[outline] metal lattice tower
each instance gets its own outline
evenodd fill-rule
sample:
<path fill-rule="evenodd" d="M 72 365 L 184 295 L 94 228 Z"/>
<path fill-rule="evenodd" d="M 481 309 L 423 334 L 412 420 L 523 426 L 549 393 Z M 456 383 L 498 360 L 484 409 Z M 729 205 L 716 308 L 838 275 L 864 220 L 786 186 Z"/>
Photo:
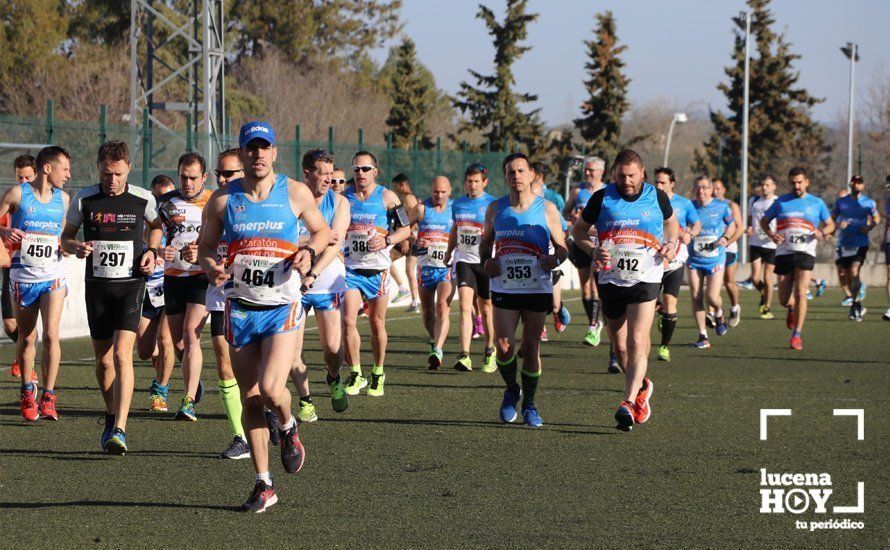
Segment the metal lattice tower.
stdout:
<path fill-rule="evenodd" d="M 131 10 L 130 41 L 131 67 L 130 100 L 131 151 L 141 150 L 140 135 L 150 135 L 153 127 L 170 134 L 183 143 L 183 150 L 199 142 L 199 151 L 212 165 L 216 154 L 223 149 L 225 112 L 224 79 L 224 0 L 190 0 L 191 14 L 177 13 L 173 3 L 162 0 L 130 0 Z M 189 136 L 197 136 L 197 140 L 184 138 L 156 117 L 159 111 L 180 112 L 186 116 Z M 144 167 L 151 167 L 151 150 L 142 150 Z M 163 55 L 166 50 L 175 49 L 187 51 L 187 55 Z M 156 94 L 162 95 L 165 101 L 155 101 Z M 171 63 L 169 59 L 184 59 L 180 62 Z"/>

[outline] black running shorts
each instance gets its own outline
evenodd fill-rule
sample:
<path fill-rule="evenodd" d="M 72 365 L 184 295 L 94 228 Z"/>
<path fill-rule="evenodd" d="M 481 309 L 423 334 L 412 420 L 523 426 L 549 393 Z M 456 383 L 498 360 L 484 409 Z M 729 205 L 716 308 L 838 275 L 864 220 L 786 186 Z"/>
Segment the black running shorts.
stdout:
<path fill-rule="evenodd" d="M 776 252 L 776 248 L 767 248 L 755 246 L 749 246 L 749 260 L 753 262 L 758 259 L 767 264 L 775 265 Z"/>
<path fill-rule="evenodd" d="M 493 306 L 502 309 L 519 311 L 523 310 L 544 313 L 552 312 L 553 295 L 549 293 L 518 294 L 511 294 L 496 292 L 491 292 Z"/>
<path fill-rule="evenodd" d="M 11 296 L 11 289 L 10 268 L 3 268 L 2 271 L 2 292 L 0 292 L 0 309 L 2 309 L 2 319 L 14 319 L 14 314 Z"/>
<path fill-rule="evenodd" d="M 683 278 L 684 269 L 681 267 L 669 272 L 665 272 L 662 279 L 662 289 L 663 293 L 678 297 Z"/>
<path fill-rule="evenodd" d="M 181 314 L 185 312 L 187 304 L 196 304 L 205 305 L 206 301 L 206 293 L 208 285 L 208 278 L 204 275 L 198 275 L 186 277 L 178 277 L 164 276 L 165 310 L 168 316 Z"/>
<path fill-rule="evenodd" d="M 570 243 L 568 259 L 577 269 L 590 268 L 593 260 L 591 255 L 582 250 L 574 241 Z"/>
<path fill-rule="evenodd" d="M 775 271 L 776 275 L 784 275 L 793 274 L 795 269 L 799 269 L 813 271 L 815 263 L 815 257 L 806 253 L 798 252 L 794 252 L 790 254 L 776 255 Z"/>
<path fill-rule="evenodd" d="M 95 340 L 106 340 L 111 339 L 116 331 L 125 331 L 138 332 L 142 310 L 142 303 L 145 292 L 145 281 L 140 279 L 131 281 L 111 282 L 101 280 L 85 281 L 85 296 L 87 315 L 91 337 Z"/>
<path fill-rule="evenodd" d="M 210 314 L 210 323 L 211 337 L 225 336 L 225 311 L 212 311 Z"/>
<path fill-rule="evenodd" d="M 647 283 L 641 282 L 629 287 L 622 287 L 609 283 L 600 284 L 597 280 L 597 285 L 602 306 L 602 311 L 605 317 L 614 320 L 625 315 L 628 304 L 643 303 L 656 300 L 661 287 L 661 283 Z"/>
<path fill-rule="evenodd" d="M 852 266 L 852 264 L 857 262 L 861 264 L 865 263 L 866 256 L 869 246 L 858 247 L 856 254 L 848 256 L 840 256 L 841 252 L 840 247 L 837 250 L 838 259 L 834 262 L 839 266 L 848 269 Z"/>
<path fill-rule="evenodd" d="M 477 263 L 457 262 L 456 267 L 458 287 L 462 287 L 467 286 L 473 289 L 479 298 L 487 300 L 491 298 L 490 287 L 490 278 L 484 271 L 481 263 Z"/>

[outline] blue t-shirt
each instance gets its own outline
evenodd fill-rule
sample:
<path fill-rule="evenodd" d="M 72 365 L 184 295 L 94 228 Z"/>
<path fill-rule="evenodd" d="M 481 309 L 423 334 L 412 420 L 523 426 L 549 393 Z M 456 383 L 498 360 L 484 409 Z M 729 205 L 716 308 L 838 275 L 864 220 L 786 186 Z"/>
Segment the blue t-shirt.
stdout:
<path fill-rule="evenodd" d="M 732 212 L 728 202 L 713 199 L 704 206 L 696 201 L 692 203 L 701 223 L 701 232 L 689 245 L 689 258 L 688 265 L 692 268 L 713 272 L 717 266 L 725 265 L 726 252 L 724 247 L 716 244 L 724 234 L 726 229 L 733 220 Z"/>
<path fill-rule="evenodd" d="M 777 246 L 777 255 L 787 255 L 795 253 L 805 253 L 815 257 L 816 243 L 815 232 L 820 223 L 827 221 L 830 216 L 827 206 L 821 198 L 808 194 L 802 197 L 797 197 L 792 193 L 788 193 L 777 198 L 763 216 L 770 220 L 776 219 L 776 231 L 784 235 L 785 240 Z"/>
<path fill-rule="evenodd" d="M 861 228 L 867 225 L 868 217 L 877 215 L 877 206 L 874 200 L 861 194 L 855 198 L 851 195 L 840 198 L 836 203 L 831 214 L 838 224 L 845 221 L 849 224 L 839 232 L 838 246 L 843 247 L 861 247 L 868 246 L 869 242 L 868 234 L 860 232 Z"/>

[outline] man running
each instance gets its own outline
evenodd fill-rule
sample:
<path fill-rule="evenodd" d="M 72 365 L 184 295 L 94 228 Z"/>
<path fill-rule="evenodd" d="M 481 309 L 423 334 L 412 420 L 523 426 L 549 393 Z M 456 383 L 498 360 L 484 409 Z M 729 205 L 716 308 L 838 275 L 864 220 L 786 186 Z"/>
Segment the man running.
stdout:
<path fill-rule="evenodd" d="M 228 448 L 219 455 L 221 459 L 231 459 L 236 460 L 250 457 L 250 449 L 242 423 L 242 403 L 240 389 L 232 367 L 228 344 L 225 338 L 225 319 L 226 287 L 232 287 L 230 282 L 219 286 L 208 284 L 205 305 L 210 317 L 211 342 L 216 360 L 219 393 L 229 424 L 233 438 Z M 219 154 L 214 172 L 218 188 L 223 189 L 233 180 L 243 178 L 244 171 L 238 148 L 231 148 Z M 217 246 L 217 264 L 224 264 L 227 257 L 227 243 L 221 240 Z"/>
<path fill-rule="evenodd" d="M 18 337 L 18 329 L 12 304 L 11 289 L 10 266 L 2 268 L 2 275 L 0 297 L 0 312 L 2 316 L 3 329 L 7 336 L 16 344 Z M 20 185 L 33 180 L 36 175 L 36 159 L 32 156 L 27 154 L 16 157 L 13 162 L 16 184 Z M 21 374 L 20 366 L 15 356 L 9 372 L 14 377 L 19 378 Z M 10 217 L 8 213 L 0 217 L 0 228 L 10 228 Z M 37 382 L 36 371 L 32 371 L 32 381 Z"/>
<path fill-rule="evenodd" d="M 646 422 L 651 414 L 650 400 L 655 387 L 647 374 L 650 333 L 665 263 L 674 260 L 678 244 L 678 225 L 668 195 L 644 181 L 644 169 L 641 157 L 635 151 L 624 149 L 617 155 L 613 165 L 616 173 L 615 183 L 595 193 L 588 202 L 573 230 L 576 244 L 592 255 L 599 268 L 596 279 L 603 302 L 603 313 L 609 324 L 616 353 L 625 372 L 625 391 L 623 400 L 615 414 L 619 430 L 630 431 L 633 425 Z M 589 234 L 592 227 L 598 235 L 598 245 L 594 245 Z"/>
<path fill-rule="evenodd" d="M 197 246 L 202 220 L 203 210 L 212 192 L 204 186 L 208 176 L 205 161 L 199 154 L 191 152 L 181 156 L 178 163 L 179 188 L 159 198 L 158 209 L 165 230 L 167 244 L 163 252 L 165 263 L 164 286 L 166 316 L 173 340 L 182 350 L 181 362 L 185 393 L 180 407 L 174 416 L 176 420 L 197 421 L 195 406 L 200 399 L 199 383 L 203 360 L 200 337 L 207 318 L 206 295 L 208 280 L 197 260 Z"/>
<path fill-rule="evenodd" d="M 484 272 L 479 249 L 484 233 L 486 211 L 490 203 L 497 199 L 485 191 L 489 183 L 487 168 L 477 162 L 466 168 L 464 176 L 464 195 L 454 200 L 452 205 L 453 221 L 445 264 L 453 263 L 455 267 L 460 306 L 459 343 L 461 352 L 453 369 L 460 371 L 471 371 L 472 367 L 470 352 L 474 322 L 474 305 L 477 301 L 481 304 L 479 308 L 484 325 L 485 346 L 483 356 L 483 372 L 492 373 L 497 370 L 495 356 L 492 308 L 488 275 Z"/>
<path fill-rule="evenodd" d="M 553 294 L 552 313 L 554 321 L 554 327 L 558 333 L 564 332 L 571 321 L 571 314 L 562 302 L 561 295 L 562 288 L 559 282 L 563 274 L 560 269 L 555 269 L 551 272 L 553 279 Z M 556 206 L 558 211 L 562 210 L 560 204 L 548 198 L 547 187 L 545 182 L 547 173 L 547 168 L 542 162 L 533 162 L 531 166 L 534 174 L 534 178 L 532 184 L 532 191 L 537 196 L 541 196 Z M 541 341 L 548 341 L 546 323 L 541 335 Z M 566 219 L 560 218 L 564 235 L 568 228 Z M 547 252 L 552 254 L 552 249 Z"/>
<path fill-rule="evenodd" d="M 37 174 L 32 180 L 7 190 L 0 202 L 0 217 L 11 213 L 10 227 L 2 229 L 0 235 L 10 244 L 12 261 L 10 274 L 13 305 L 19 336 L 16 343 L 16 358 L 21 370 L 21 414 L 26 421 L 33 421 L 39 418 L 58 421 L 55 388 L 61 355 L 59 326 L 67 290 L 67 284 L 61 260 L 60 241 L 65 213 L 69 205 L 69 196 L 61 189 L 70 178 L 70 154 L 58 145 L 41 149 L 36 158 Z M 38 316 L 42 318 L 43 331 L 41 365 L 44 391 L 37 405 L 37 384 L 32 380 L 36 351 Z"/>
<path fill-rule="evenodd" d="M 696 198 L 693 203 L 701 223 L 701 230 L 689 247 L 688 275 L 693 311 L 699 334 L 694 346 L 699 349 L 706 349 L 711 347 L 707 331 L 706 311 L 709 307 L 714 311 L 716 335 L 723 336 L 728 331 L 722 307 L 721 288 L 724 280 L 723 272 L 726 261 L 726 247 L 730 237 L 735 234 L 735 221 L 728 202 L 715 199 L 712 182 L 705 176 L 700 176 L 695 180 L 694 191 Z"/>
<path fill-rule="evenodd" d="M 231 288 L 226 307 L 226 337 L 231 346 L 231 359 L 243 402 L 243 421 L 248 433 L 252 461 L 257 475 L 253 491 L 240 510 L 260 513 L 279 500 L 269 472 L 268 455 L 269 432 L 264 412 L 264 405 L 275 412 L 279 420 L 282 465 L 289 474 L 299 472 L 305 460 L 305 451 L 299 437 L 295 415 L 291 415 L 291 395 L 285 385 L 296 353 L 297 329 L 304 319 L 300 289 L 302 275 L 309 271 L 315 258 L 329 244 L 330 232 L 307 187 L 273 171 L 278 152 L 274 130 L 267 122 L 246 123 L 239 132 L 240 155 L 244 168 L 244 177 L 230 181 L 226 187 L 215 191 L 206 205 L 198 258 L 212 285 L 221 286 L 228 278 L 227 269 L 231 269 Z M 310 237 L 308 245 L 297 247 L 301 222 L 308 227 Z M 227 257 L 223 265 L 217 261 L 219 240 L 227 242 Z"/>
<path fill-rule="evenodd" d="M 87 260 L 85 272 L 85 298 L 88 322 L 96 359 L 96 376 L 106 406 L 105 425 L 100 441 L 102 448 L 113 455 L 127 452 L 126 426 L 134 385 L 132 354 L 140 320 L 145 287 L 145 278 L 152 273 L 156 264 L 161 234 L 155 199 L 148 190 L 127 185 L 127 177 L 131 168 L 129 147 L 123 141 L 108 141 L 98 149 L 98 165 L 99 183 L 80 190 L 70 204 L 62 237 L 62 246 L 65 251 Z M 143 222 L 149 227 L 148 247 L 143 250 Z M 83 225 L 84 242 L 75 238 Z"/>
<path fill-rule="evenodd" d="M 168 402 L 169 381 L 175 364 L 176 355 L 172 338 L 164 309 L 164 260 L 162 256 L 157 258 L 154 269 L 147 279 L 136 343 L 137 352 L 141 360 L 151 360 L 155 375 L 149 388 L 150 412 L 168 412 Z M 151 181 L 150 190 L 155 199 L 175 189 L 175 184 L 170 176 L 158 175 Z M 162 236 L 161 247 L 167 243 Z M 144 238 L 147 244 L 148 228 Z"/>
<path fill-rule="evenodd" d="M 876 202 L 863 193 L 865 186 L 862 175 L 853 175 L 850 184 L 850 193 L 836 202 L 831 215 L 840 231 L 836 252 L 836 262 L 841 280 L 848 283 L 853 301 L 850 307 L 849 320 L 862 321 L 866 311 L 861 302 L 860 291 L 862 286 L 860 271 L 869 247 L 869 232 L 881 222 Z"/>
<path fill-rule="evenodd" d="M 726 202 L 730 207 L 734 223 L 734 232 L 728 235 L 728 243 L 726 247 L 726 253 L 724 274 L 724 285 L 731 302 L 730 315 L 728 325 L 732 327 L 737 327 L 741 319 L 739 297 L 739 289 L 736 279 L 739 257 L 738 241 L 744 233 L 745 226 L 742 220 L 740 207 L 737 203 L 726 198 L 726 187 L 720 179 L 714 179 L 712 183 L 715 199 Z"/>
<path fill-rule="evenodd" d="M 452 281 L 452 267 L 447 264 L 446 257 L 453 224 L 453 216 L 450 181 L 445 176 L 435 176 L 430 185 L 430 198 L 417 205 L 410 214 L 411 221 L 417 223 L 418 233 L 416 244 L 418 270 L 417 277 L 419 282 L 421 306 L 423 322 L 429 336 L 428 369 L 437 371 L 442 364 L 444 344 L 450 325 L 450 307 L 454 292 Z"/>
<path fill-rule="evenodd" d="M 315 203 L 331 230 L 329 242 L 312 268 L 303 279 L 304 293 L 302 299 L 302 305 L 306 313 L 314 308 L 327 373 L 326 380 L 331 392 L 331 404 L 334 412 L 343 412 L 348 408 L 349 399 L 340 376 L 340 369 L 343 358 L 341 306 L 344 299 L 345 287 L 345 267 L 342 257 L 343 240 L 350 220 L 348 200 L 331 189 L 330 183 L 334 170 L 334 159 L 331 153 L 322 149 L 314 149 L 307 152 L 302 159 L 303 181 L 312 193 Z M 291 376 L 300 394 L 298 420 L 302 422 L 311 422 L 317 420 L 317 411 L 311 397 L 307 373 L 307 367 L 301 354 L 296 354 Z M 302 349 L 305 323 L 298 330 L 298 349 Z M 301 242 L 308 240 L 309 233 L 302 232 Z"/>
<path fill-rule="evenodd" d="M 807 193 L 809 182 L 807 171 L 802 167 L 794 167 L 789 171 L 788 178 L 791 192 L 780 196 L 764 214 L 760 222 L 761 228 L 777 246 L 775 271 L 779 278 L 779 300 L 787 309 L 786 324 L 791 331 L 790 348 L 797 350 L 803 350 L 801 335 L 808 308 L 806 296 L 815 262 L 816 244 L 836 230 L 824 200 Z M 770 226 L 770 222 L 776 219 L 775 231 Z"/>
<path fill-rule="evenodd" d="M 749 256 L 751 267 L 751 279 L 754 286 L 760 293 L 759 316 L 763 319 L 767 320 L 775 318 L 770 309 L 772 302 L 776 244 L 764 233 L 760 226 L 760 220 L 766 211 L 773 203 L 777 197 L 775 194 L 776 182 L 772 175 L 766 175 L 761 182 L 761 192 L 750 199 L 748 208 L 749 218 L 749 224 L 746 230 L 749 237 Z M 775 220 L 770 225 L 775 232 Z"/>
<path fill-rule="evenodd" d="M 331 179 L 330 189 L 336 193 L 342 195 L 345 191 L 347 180 L 346 180 L 344 171 L 340 167 L 335 166 L 332 174 Z"/>
<path fill-rule="evenodd" d="M 534 175 L 528 157 L 520 152 L 505 157 L 502 165 L 509 194 L 491 203 L 487 211 L 480 249 L 485 271 L 491 278 L 492 301 L 494 308 L 494 329 L 497 346 L 497 365 L 506 386 L 500 409 L 500 420 L 507 424 L 517 419 L 517 406 L 522 396 L 522 417 L 525 425 L 535 428 L 544 425 L 535 405 L 535 396 L 541 374 L 540 337 L 548 312 L 552 307 L 552 270 L 566 259 L 568 255 L 559 213 L 555 206 L 533 192 L 531 186 Z M 516 380 L 518 361 L 516 355 L 515 332 L 522 321 L 521 343 L 523 363 L 520 375 L 521 385 Z M 552 242 L 555 253 L 548 253 Z"/>
<path fill-rule="evenodd" d="M 584 342 L 594 347 L 599 345 L 602 326 L 600 319 L 600 304 L 597 286 L 591 276 L 592 257 L 581 248 L 570 243 L 569 259 L 578 271 L 582 295 L 582 303 L 589 322 L 589 326 L 584 338 Z M 564 218 L 573 224 L 577 222 L 590 197 L 604 186 L 603 177 L 606 162 L 601 157 L 590 157 L 585 160 L 584 169 L 584 177 L 585 181 L 571 191 L 562 213 Z"/>
<path fill-rule="evenodd" d="M 411 298 L 411 303 L 406 311 L 411 314 L 419 311 L 420 300 L 416 270 L 418 263 L 414 248 L 418 230 L 417 225 L 413 223 L 411 237 L 395 246 L 390 251 L 391 260 L 395 262 L 399 257 L 405 257 L 405 277 L 403 278 L 399 270 L 391 266 L 390 271 L 392 278 L 398 286 L 398 292 L 391 302 L 399 302 L 410 294 Z M 407 212 L 412 212 L 419 203 L 417 196 L 412 191 L 409 179 L 406 175 L 399 173 L 392 179 L 392 189 L 396 194 Z M 407 287 L 404 279 L 407 278 Z"/>
<path fill-rule="evenodd" d="M 660 167 L 655 170 L 655 186 L 669 197 L 671 206 L 679 227 L 679 236 L 675 258 L 665 267 L 662 279 L 662 305 L 659 327 L 662 334 L 661 343 L 657 349 L 658 360 L 669 362 L 671 360 L 669 346 L 676 327 L 678 315 L 677 303 L 679 292 L 683 279 L 685 262 L 688 258 L 688 246 L 701 230 L 701 223 L 696 209 L 690 200 L 674 192 L 675 184 L 675 173 L 670 167 Z"/>
<path fill-rule="evenodd" d="M 391 266 L 390 248 L 409 238 L 411 231 L 407 213 L 396 193 L 377 184 L 378 166 L 377 159 L 368 151 L 360 151 L 352 158 L 354 186 L 347 188 L 345 195 L 350 207 L 350 222 L 346 237 L 346 283 L 345 306 L 343 311 L 347 360 L 352 371 L 346 385 L 347 395 L 355 396 L 366 386 L 368 396 L 379 397 L 384 395 L 384 365 L 387 343 L 385 322 L 388 305 L 387 294 L 388 273 Z M 370 336 L 373 358 L 370 381 L 363 376 L 360 357 L 361 338 L 356 323 L 363 299 L 368 301 L 368 315 L 370 322 Z"/>

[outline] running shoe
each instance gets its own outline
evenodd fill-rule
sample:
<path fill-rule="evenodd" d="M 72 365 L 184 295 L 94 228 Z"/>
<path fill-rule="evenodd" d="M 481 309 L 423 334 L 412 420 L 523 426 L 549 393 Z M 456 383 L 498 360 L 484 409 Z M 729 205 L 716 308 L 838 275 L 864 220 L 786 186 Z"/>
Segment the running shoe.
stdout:
<path fill-rule="evenodd" d="M 104 446 L 105 451 L 110 454 L 122 455 L 127 452 L 128 448 L 127 449 L 126 435 L 124 431 L 119 428 L 114 428 L 111 433 Z"/>
<path fill-rule="evenodd" d="M 20 391 L 21 413 L 23 418 L 27 421 L 32 422 L 37 420 L 39 415 L 37 401 L 37 385 L 33 383 L 29 383 Z"/>
<path fill-rule="evenodd" d="M 609 362 L 607 369 L 608 372 L 613 374 L 622 373 L 623 371 L 619 362 L 616 355 L 610 351 L 610 355 Z"/>
<path fill-rule="evenodd" d="M 741 310 L 740 305 L 736 305 L 731 307 L 730 311 L 729 326 L 732 327 L 737 327 L 741 320 Z"/>
<path fill-rule="evenodd" d="M 629 401 L 623 401 L 614 415 L 617 422 L 616 428 L 622 431 L 628 432 L 631 431 L 634 423 L 635 412 L 633 403 Z"/>
<path fill-rule="evenodd" d="M 692 345 L 698 349 L 706 349 L 711 347 L 709 340 L 706 335 L 699 335 L 698 340 Z"/>
<path fill-rule="evenodd" d="M 709 311 L 706 315 L 706 325 L 708 328 L 712 328 L 712 329 L 716 327 L 716 318 L 714 314 L 714 313 Z"/>
<path fill-rule="evenodd" d="M 175 420 L 187 421 L 191 421 L 193 422 L 198 420 L 195 409 L 195 403 L 190 396 L 185 396 L 182 401 L 182 405 L 175 415 Z"/>
<path fill-rule="evenodd" d="M 749 280 L 745 280 L 737 283 L 737 286 L 745 290 L 750 291 L 755 289 L 754 283 Z"/>
<path fill-rule="evenodd" d="M 52 394 L 44 392 L 39 407 L 39 415 L 41 419 L 56 421 L 60 420 L 56 407 L 56 396 L 54 392 Z"/>
<path fill-rule="evenodd" d="M 112 432 L 114 428 L 115 420 L 115 415 L 104 414 L 104 426 L 103 431 L 100 437 L 100 448 L 104 451 L 107 442 L 111 436 Z"/>
<path fill-rule="evenodd" d="M 168 405 L 167 401 L 165 397 L 159 394 L 155 394 L 151 396 L 150 411 L 155 412 L 168 412 Z"/>
<path fill-rule="evenodd" d="M 10 374 L 12 377 L 19 378 L 21 377 L 21 368 L 17 360 L 14 360 L 11 365 L 10 368 Z"/>
<path fill-rule="evenodd" d="M 370 397 L 380 397 L 384 396 L 384 390 L 385 374 L 373 374 L 372 372 L 370 382 L 367 389 L 367 395 Z"/>
<path fill-rule="evenodd" d="M 848 316 L 849 320 L 856 321 L 857 319 L 858 310 L 856 302 L 855 302 L 850 306 Z"/>
<path fill-rule="evenodd" d="M 477 339 L 484 335 L 484 328 L 482 322 L 482 316 L 476 316 L 474 320 L 474 324 L 472 336 L 473 339 Z"/>
<path fill-rule="evenodd" d="M 602 327 L 601 323 L 597 322 L 590 328 L 588 330 L 585 335 L 584 340 L 585 343 L 593 347 L 597 347 L 600 343 L 600 335 Z"/>
<path fill-rule="evenodd" d="M 839 304 L 844 307 L 848 307 L 852 305 L 853 303 L 853 298 L 851 297 L 847 297 Z"/>
<path fill-rule="evenodd" d="M 411 303 L 406 309 L 405 312 L 408 313 L 419 313 L 419 304 L 415 303 Z"/>
<path fill-rule="evenodd" d="M 723 336 L 728 332 L 728 328 L 726 324 L 721 317 L 717 322 L 715 329 L 717 336 Z"/>
<path fill-rule="evenodd" d="M 430 351 L 428 358 L 428 370 L 438 370 L 442 363 L 443 355 L 442 351 L 437 349 L 434 346 Z"/>
<path fill-rule="evenodd" d="M 670 362 L 671 360 L 669 347 L 665 345 L 660 345 L 657 349 L 657 358 L 661 361 Z"/>
<path fill-rule="evenodd" d="M 266 410 L 265 415 L 270 436 L 270 443 L 274 446 L 278 446 L 280 443 L 280 435 L 278 427 L 279 423 L 277 414 L 270 410 Z"/>
<path fill-rule="evenodd" d="M 314 422 L 318 420 L 317 412 L 314 403 L 305 401 L 301 399 L 298 403 L 298 412 L 297 416 L 298 422 Z"/>
<path fill-rule="evenodd" d="M 822 279 L 817 283 L 816 287 L 816 291 L 815 296 L 817 297 L 821 297 L 824 293 L 827 288 L 827 281 L 826 279 Z"/>
<path fill-rule="evenodd" d="M 882 319 L 886 321 L 890 321 L 890 308 L 889 308 L 883 313 L 882 318 Z"/>
<path fill-rule="evenodd" d="M 795 326 L 795 319 L 794 310 L 791 308 L 787 308 L 786 319 L 786 327 L 790 330 L 794 330 Z"/>
<path fill-rule="evenodd" d="M 361 389 L 365 388 L 368 384 L 368 380 L 358 372 L 353 371 L 348 378 L 345 388 L 346 395 L 353 396 L 358 395 Z"/>
<path fill-rule="evenodd" d="M 203 382 L 199 380 L 194 401 L 195 405 L 199 404 L 202 399 L 204 393 L 204 389 Z"/>
<path fill-rule="evenodd" d="M 337 379 L 330 383 L 331 397 L 331 402 L 333 410 L 339 413 L 347 410 L 349 403 L 349 397 L 343 384 L 339 377 Z"/>
<path fill-rule="evenodd" d="M 805 296 L 807 301 L 810 301 L 814 299 L 814 297 L 813 293 L 809 290 L 808 289 Z"/>
<path fill-rule="evenodd" d="M 649 378 L 644 378 L 642 387 L 640 389 L 634 401 L 634 422 L 638 424 L 644 423 L 650 418 L 651 414 L 650 400 L 652 395 L 654 392 L 654 385 Z"/>
<path fill-rule="evenodd" d="M 297 426 L 295 425 L 288 430 L 279 432 L 281 443 L 281 462 L 286 472 L 291 473 L 296 473 L 300 471 L 305 461 L 305 450 L 300 440 Z"/>
<path fill-rule="evenodd" d="M 228 448 L 219 455 L 219 459 L 225 459 L 238 460 L 248 458 L 251 456 L 250 448 L 246 440 L 241 435 L 236 435 Z"/>
<path fill-rule="evenodd" d="M 493 348 L 491 351 L 487 350 L 484 356 L 483 363 L 482 371 L 489 374 L 496 372 L 498 368 L 497 366 L 495 354 Z"/>
<path fill-rule="evenodd" d="M 254 488 L 246 502 L 240 506 L 239 511 L 244 512 L 261 513 L 279 501 L 273 485 L 267 485 L 263 480 L 257 480 Z"/>
<path fill-rule="evenodd" d="M 799 350 L 803 350 L 802 340 L 800 336 L 792 336 L 790 340 L 790 345 L 791 349 Z"/>
<path fill-rule="evenodd" d="M 547 332 L 546 327 L 544 327 L 540 336 L 540 341 L 543 342 L 548 342 L 549 340 Z"/>
<path fill-rule="evenodd" d="M 536 408 L 533 404 L 522 407 L 522 416 L 524 425 L 534 428 L 542 427 L 543 422 Z"/>
<path fill-rule="evenodd" d="M 774 315 L 770 311 L 769 307 L 761 305 L 759 308 L 759 312 L 760 318 L 766 320 L 770 320 L 774 319 Z"/>
<path fill-rule="evenodd" d="M 410 290 L 406 289 L 399 288 L 395 296 L 392 301 L 393 303 L 398 302 L 406 298 L 410 297 Z"/>
<path fill-rule="evenodd" d="M 513 387 L 509 387 L 505 390 L 500 409 L 500 420 L 505 423 L 511 423 L 515 421 L 518 415 L 516 407 L 521 397 L 521 388 L 515 383 Z"/>
<path fill-rule="evenodd" d="M 465 372 L 472 371 L 472 361 L 470 357 L 466 354 L 462 353 L 458 358 L 453 368 L 458 371 Z"/>
<path fill-rule="evenodd" d="M 567 327 L 571 322 L 571 317 L 570 313 L 567 308 L 563 305 L 561 305 L 560 309 L 554 317 L 554 324 L 555 330 L 559 333 L 564 332 Z"/>
<path fill-rule="evenodd" d="M 863 321 L 863 318 L 867 311 L 867 308 L 863 307 L 860 302 L 859 305 L 857 313 L 857 318 L 856 320 L 860 322 Z"/>

